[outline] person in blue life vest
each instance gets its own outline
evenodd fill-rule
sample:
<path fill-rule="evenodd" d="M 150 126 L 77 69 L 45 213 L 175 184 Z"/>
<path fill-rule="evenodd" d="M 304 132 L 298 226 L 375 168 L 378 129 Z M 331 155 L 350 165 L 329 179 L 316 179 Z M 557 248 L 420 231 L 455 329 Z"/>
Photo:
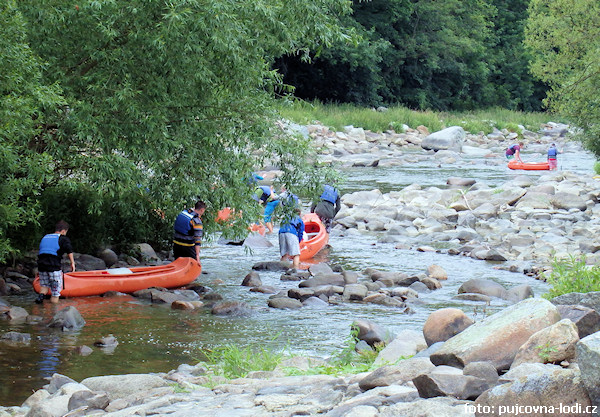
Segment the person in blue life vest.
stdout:
<path fill-rule="evenodd" d="M 55 304 L 58 303 L 61 291 L 63 287 L 63 274 L 61 262 L 63 255 L 67 254 L 70 260 L 71 272 L 75 271 L 75 264 L 72 245 L 70 240 L 66 235 L 69 228 L 69 224 L 62 220 L 56 224 L 54 233 L 48 234 L 43 237 L 40 242 L 37 262 L 38 266 L 39 281 L 41 286 L 40 293 L 35 301 L 37 303 L 42 303 L 47 293 L 51 293 L 50 301 Z"/>
<path fill-rule="evenodd" d="M 332 223 L 333 217 L 334 219 L 341 207 L 341 202 L 340 195 L 337 189 L 330 185 L 324 185 L 324 191 L 320 196 L 318 202 L 313 202 L 310 212 L 317 214 L 321 221 L 325 226 L 327 232 L 329 233 Z"/>
<path fill-rule="evenodd" d="M 305 229 L 305 225 L 300 216 L 301 210 L 298 206 L 295 210 L 296 215 L 288 221 L 284 220 L 281 224 L 279 230 L 279 244 L 281 259 L 279 260 L 284 261 L 288 259 L 292 259 L 292 267 L 298 270 L 300 263 L 300 243 L 303 239 Z"/>
<path fill-rule="evenodd" d="M 272 215 L 275 209 L 280 203 L 279 197 L 274 191 L 272 186 L 263 185 L 256 188 L 252 198 L 257 201 L 264 206 L 264 210 L 263 219 L 265 226 L 267 230 L 267 234 L 273 233 Z"/>
<path fill-rule="evenodd" d="M 506 149 L 505 155 L 506 157 L 509 161 L 513 159 L 514 159 L 519 162 L 523 163 L 523 162 L 520 156 L 520 152 L 524 147 L 524 143 L 522 142 L 517 143 L 519 144 L 515 144 Z"/>
<path fill-rule="evenodd" d="M 206 209 L 206 204 L 202 201 L 197 201 L 193 209 L 185 209 L 178 214 L 174 223 L 173 248 L 173 254 L 175 259 L 182 257 L 188 257 L 200 262 L 200 252 L 201 242 L 203 235 L 203 226 L 201 218 Z"/>
<path fill-rule="evenodd" d="M 556 170 L 557 168 L 557 155 L 562 152 L 557 149 L 555 144 L 553 142 L 548 150 L 548 151 L 547 155 L 549 167 L 550 170 Z"/>

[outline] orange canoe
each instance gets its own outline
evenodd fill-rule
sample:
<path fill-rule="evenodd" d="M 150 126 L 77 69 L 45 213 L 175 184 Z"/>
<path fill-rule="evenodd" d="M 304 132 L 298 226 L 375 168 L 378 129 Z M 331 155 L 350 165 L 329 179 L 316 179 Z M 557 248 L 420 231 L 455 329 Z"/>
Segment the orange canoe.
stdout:
<path fill-rule="evenodd" d="M 183 286 L 192 282 L 201 274 L 201 266 L 195 259 L 182 257 L 167 265 L 108 269 L 104 270 L 80 271 L 64 273 L 61 296 L 70 297 L 100 295 L 110 291 L 129 293 L 152 287 L 175 288 Z M 33 283 L 34 288 L 38 293 L 40 290 L 39 277 L 36 277 Z"/>
<path fill-rule="evenodd" d="M 508 168 L 515 170 L 549 170 L 549 166 L 548 162 L 530 163 L 523 163 L 513 160 L 511 160 L 508 164 Z"/>
<path fill-rule="evenodd" d="M 309 238 L 300 242 L 300 260 L 303 261 L 310 259 L 326 246 L 328 242 L 329 236 L 319 218 L 315 213 L 308 213 L 303 216 L 303 221 L 305 224 L 305 232 Z"/>

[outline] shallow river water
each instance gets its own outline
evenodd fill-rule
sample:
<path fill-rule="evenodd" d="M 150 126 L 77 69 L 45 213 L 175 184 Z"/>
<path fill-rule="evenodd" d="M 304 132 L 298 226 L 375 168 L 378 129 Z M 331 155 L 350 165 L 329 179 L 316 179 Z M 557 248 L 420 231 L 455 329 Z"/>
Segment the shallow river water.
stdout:
<path fill-rule="evenodd" d="M 61 300 L 59 308 L 74 305 L 86 320 L 86 326 L 78 332 L 65 333 L 47 328 L 43 323 L 54 314 L 56 308 L 47 303 L 41 306 L 32 303 L 34 295 L 5 297 L 9 303 L 26 308 L 29 313 L 46 319 L 39 324 L 14 323 L 0 320 L 0 332 L 17 331 L 32 334 L 32 343 L 28 346 L 0 345 L 0 405 L 20 405 L 32 392 L 45 384 L 45 378 L 57 372 L 77 380 L 96 375 L 159 372 L 170 371 L 182 363 L 195 363 L 202 357 L 201 349 L 230 343 L 242 346 L 262 346 L 274 349 L 285 349 L 291 353 L 327 357 L 339 351 L 349 335 L 351 323 L 356 319 L 371 320 L 394 331 L 406 328 L 420 329 L 430 312 L 446 306 L 460 307 L 476 321 L 506 305 L 498 299 L 489 305 L 452 300 L 461 284 L 470 278 L 489 278 L 509 287 L 524 283 L 530 284 L 537 297 L 547 290 L 546 284 L 524 275 L 495 269 L 493 263 L 462 257 L 412 250 L 394 249 L 394 245 L 377 243 L 377 235 L 334 236 L 330 240 L 331 249 L 321 258 L 350 270 L 361 271 L 368 267 L 412 274 L 425 272 L 429 265 L 438 264 L 446 270 L 449 277 L 442 289 L 420 296 L 422 303 L 411 305 L 416 314 L 405 315 L 392 308 L 371 304 L 347 303 L 322 309 L 276 310 L 267 307 L 268 295 L 249 291 L 247 287 L 239 286 L 255 262 L 279 259 L 276 236 L 269 237 L 274 247 L 259 252 L 247 253 L 242 247 L 211 244 L 202 250 L 203 273 L 199 281 L 229 300 L 245 301 L 253 307 L 253 314 L 246 317 L 214 317 L 206 309 L 194 311 L 175 311 L 164 305 L 153 305 L 129 296 L 113 298 L 92 297 Z M 494 187 L 523 172 L 512 172 L 503 165 L 489 165 L 481 158 L 457 166 L 435 167 L 429 162 L 416 163 L 409 166 L 382 168 L 353 168 L 345 171 L 347 180 L 342 191 L 348 192 L 378 188 L 383 192 L 401 189 L 413 183 L 444 188 L 447 177 L 454 176 L 474 178 Z M 563 157 L 563 168 L 592 176 L 593 157 L 581 152 Z M 298 283 L 280 281 L 280 273 L 260 272 L 263 284 L 285 289 L 296 287 Z M 92 346 L 95 340 L 113 334 L 120 343 L 114 350 L 104 350 Z M 73 347 L 91 345 L 94 351 L 90 356 L 81 356 L 72 352 Z"/>

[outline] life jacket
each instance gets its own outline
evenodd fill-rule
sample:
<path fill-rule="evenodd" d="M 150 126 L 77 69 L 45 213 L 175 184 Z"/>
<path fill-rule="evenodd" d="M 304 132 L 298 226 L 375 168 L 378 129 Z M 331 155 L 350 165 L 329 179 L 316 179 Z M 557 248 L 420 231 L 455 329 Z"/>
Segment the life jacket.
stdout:
<path fill-rule="evenodd" d="M 337 190 L 333 187 L 329 185 L 325 185 L 324 188 L 324 192 L 321 194 L 320 199 L 335 204 L 337 200 L 338 196 L 338 194 Z"/>
<path fill-rule="evenodd" d="M 55 233 L 51 234 L 48 234 L 44 236 L 40 242 L 39 249 L 39 255 L 46 254 L 57 256 L 60 249 L 59 241 L 60 235 L 59 233 Z"/>
<path fill-rule="evenodd" d="M 261 189 L 263 193 L 259 199 L 259 201 L 266 202 L 267 202 L 271 195 L 271 188 L 268 186 L 261 186 L 256 189 Z"/>
<path fill-rule="evenodd" d="M 548 151 L 548 158 L 551 159 L 556 159 L 557 154 L 557 150 L 556 147 L 550 147 Z"/>
<path fill-rule="evenodd" d="M 185 235 L 189 235 L 192 228 L 190 221 L 194 218 L 194 213 L 190 213 L 187 209 L 181 212 L 177 217 L 174 226 L 174 230 L 178 233 Z"/>
<path fill-rule="evenodd" d="M 516 145 L 513 145 L 506 150 L 506 155 L 514 155 L 516 151 L 516 149 L 515 149 L 518 145 L 514 144 Z"/>

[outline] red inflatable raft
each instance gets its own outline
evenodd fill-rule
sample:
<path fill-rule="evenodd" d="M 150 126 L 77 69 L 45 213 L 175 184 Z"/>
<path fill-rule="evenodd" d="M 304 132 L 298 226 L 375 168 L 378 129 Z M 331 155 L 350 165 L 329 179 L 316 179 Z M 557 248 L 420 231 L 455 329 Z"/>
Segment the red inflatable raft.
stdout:
<path fill-rule="evenodd" d="M 515 170 L 549 170 L 549 166 L 548 162 L 530 163 L 523 163 L 513 160 L 511 160 L 508 164 L 508 168 Z"/>
<path fill-rule="evenodd" d="M 80 271 L 64 273 L 61 296 L 70 297 L 100 295 L 110 291 L 129 293 L 152 287 L 175 288 L 189 284 L 201 274 L 201 265 L 195 260 L 191 258 L 179 258 L 167 265 L 108 269 L 104 270 Z M 36 277 L 33 283 L 34 288 L 38 293 L 40 289 L 39 277 Z"/>
<path fill-rule="evenodd" d="M 304 261 L 311 258 L 327 245 L 329 236 L 325 229 L 325 227 L 322 223 L 317 215 L 313 213 L 307 213 L 302 218 L 305 225 L 305 232 L 308 238 L 300 242 L 300 260 Z"/>

